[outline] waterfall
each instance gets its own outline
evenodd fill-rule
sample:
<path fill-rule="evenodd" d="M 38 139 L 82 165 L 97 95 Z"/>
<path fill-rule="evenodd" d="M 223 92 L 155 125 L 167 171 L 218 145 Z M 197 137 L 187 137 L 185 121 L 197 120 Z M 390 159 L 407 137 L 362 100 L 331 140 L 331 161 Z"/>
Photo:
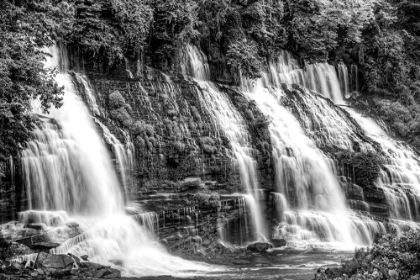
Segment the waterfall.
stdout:
<path fill-rule="evenodd" d="M 258 80 L 253 90 L 245 90 L 244 93 L 249 99 L 254 101 L 263 114 L 267 115 L 271 120 L 269 127 L 273 149 L 272 153 L 274 161 L 276 174 L 276 201 L 281 204 L 276 207 L 281 208 L 281 220 L 275 234 L 276 238 L 285 238 L 289 245 L 299 246 L 324 246 L 329 243 L 336 247 L 347 247 L 356 244 L 367 244 L 372 241 L 373 236 L 368 227 L 379 227 L 375 221 L 362 222 L 358 217 L 352 215 L 347 209 L 344 195 L 337 179 L 334 162 L 320 151 L 314 141 L 305 135 L 305 132 L 301 125 L 289 110 L 280 103 L 287 96 L 280 88 L 267 84 L 268 78 Z"/>
<path fill-rule="evenodd" d="M 203 107 L 207 109 L 216 125 L 226 136 L 229 140 L 232 147 L 232 151 L 240 172 L 241 183 L 246 193 L 245 197 L 256 233 L 264 238 L 267 234 L 265 225 L 263 220 L 258 189 L 260 188 L 257 173 L 257 164 L 252 155 L 252 148 L 250 144 L 250 138 L 245 121 L 226 95 L 226 94 L 218 90 L 217 85 L 209 81 L 210 74 L 206 56 L 194 46 L 187 46 L 181 67 L 184 75 L 193 77 L 198 85 L 197 95 L 198 94 Z"/>
<path fill-rule="evenodd" d="M 344 102 L 343 98 L 344 96 L 341 90 L 340 85 L 339 78 L 333 66 L 327 63 L 322 63 L 306 65 L 305 69 L 301 68 L 298 61 L 288 52 L 282 51 L 277 61 L 269 63 L 269 67 L 268 78 L 275 87 L 279 88 L 281 83 L 292 84 L 299 84 L 311 90 L 321 93 L 332 100 L 336 103 L 340 104 Z"/>
<path fill-rule="evenodd" d="M 306 134 L 312 135 L 318 146 L 338 147 L 347 150 L 379 153 L 365 139 L 360 137 L 361 133 L 378 143 L 385 162 L 380 172 L 379 179 L 375 182 L 375 186 L 383 191 L 390 212 L 391 224 L 398 229 L 406 227 L 411 228 L 415 227 L 414 221 L 420 221 L 419 209 L 420 193 L 419 183 L 420 175 L 420 164 L 416 159 L 415 154 L 407 145 L 394 140 L 373 120 L 362 115 L 351 108 L 345 107 L 346 111 L 362 130 L 359 134 L 354 132 L 359 129 L 351 124 L 351 119 L 344 115 L 337 115 L 338 110 L 335 110 L 324 101 L 319 102 L 311 95 L 300 96 L 300 102 L 306 105 L 306 110 L 299 110 L 299 105 L 294 104 L 297 113 L 305 127 Z M 277 67 L 278 72 L 270 72 L 271 76 L 279 77 L 280 81 L 288 84 L 297 83 L 317 92 L 323 96 L 332 99 L 335 103 L 342 104 L 342 100 L 333 96 L 350 96 L 351 92 L 360 90 L 360 85 L 357 65 L 351 65 L 350 74 L 345 64 L 339 64 L 336 71 L 332 71 L 332 66 L 324 64 L 309 66 L 306 70 L 299 69 L 299 66 L 289 53 L 284 52 L 280 57 Z M 323 65 L 323 69 L 330 69 L 318 74 L 326 81 L 334 81 L 337 85 L 330 87 L 313 87 L 313 69 L 318 68 Z M 352 201 L 349 204 L 369 212 L 371 207 L 364 200 L 363 189 L 361 189 L 362 201 Z M 313 129 L 322 129 L 322 135 L 314 135 Z M 300 77 L 292 79 L 284 79 L 283 77 Z M 318 79 L 320 84 L 326 83 Z M 335 92 L 330 91 L 334 88 Z"/>
<path fill-rule="evenodd" d="M 374 120 L 364 116 L 352 109 L 347 109 L 351 115 L 360 125 L 366 134 L 380 144 L 381 151 L 385 155 L 386 161 L 378 179 L 375 185 L 384 191 L 390 210 L 391 218 L 403 220 L 407 220 L 420 222 L 420 210 L 419 206 L 420 198 L 420 164 L 413 150 L 407 145 L 391 138 Z"/>
<path fill-rule="evenodd" d="M 116 173 L 112 166 L 111 159 L 92 118 L 77 92 L 65 68 L 61 68 L 61 72 L 57 75 L 56 80 L 59 86 L 64 86 L 65 93 L 63 106 L 58 109 L 52 109 L 49 115 L 42 117 L 46 120 L 33 133 L 32 140 L 27 142 L 27 149 L 23 151 L 22 158 L 23 171 L 31 210 L 20 213 L 21 221 L 26 223 L 43 222 L 49 227 L 48 232 L 54 235 L 70 229 L 62 226 L 69 221 L 76 221 L 83 233 L 66 241 L 55 249 L 51 250 L 52 253 L 72 253 L 76 255 L 88 255 L 91 261 L 113 266 L 112 260 L 119 260 L 124 264 L 115 268 L 122 270 L 123 276 L 169 275 L 187 275 L 196 274 L 192 271 L 211 271 L 210 266 L 183 260 L 167 253 L 163 246 L 156 241 L 153 235 L 147 228 L 153 216 L 139 218 L 127 216 L 124 212 L 124 205 L 122 195 Z M 46 67 L 58 67 L 59 53 L 57 46 L 51 49 L 52 58 L 47 61 Z M 144 226 L 140 225 L 135 219 L 140 219 Z M 60 57 L 65 62 L 67 57 Z"/>

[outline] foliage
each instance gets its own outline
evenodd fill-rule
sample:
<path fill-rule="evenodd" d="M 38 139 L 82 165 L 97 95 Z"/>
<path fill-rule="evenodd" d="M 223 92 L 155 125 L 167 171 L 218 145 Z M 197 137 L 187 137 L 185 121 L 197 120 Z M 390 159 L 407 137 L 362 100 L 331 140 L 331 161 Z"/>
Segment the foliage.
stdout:
<path fill-rule="evenodd" d="M 119 91 L 115 91 L 109 95 L 109 104 L 111 109 L 117 109 L 125 106 L 125 100 L 124 98 Z"/>
<path fill-rule="evenodd" d="M 344 263 L 341 271 L 349 276 L 359 274 L 378 275 L 378 279 L 417 279 L 420 274 L 420 242 L 419 244 L 420 232 L 419 228 L 404 233 L 399 237 L 396 236 L 395 232 L 381 237 L 375 243 L 371 249 L 360 249 L 356 251 L 354 259 Z M 392 225 L 386 224 L 391 232 Z"/>
<path fill-rule="evenodd" d="M 46 58 L 45 47 L 52 45 L 54 41 L 68 32 L 69 23 L 67 19 L 71 11 L 64 2 L 54 1 L 3 1 L 0 4 L 0 152 L 6 155 L 18 152 L 29 136 L 30 131 L 36 122 L 36 118 L 31 114 L 31 104 L 34 99 L 39 99 L 42 112 L 48 112 L 51 106 L 60 107 L 62 90 L 58 87 L 54 80 L 56 69 L 45 69 L 43 63 Z"/>
<path fill-rule="evenodd" d="M 200 207 L 218 207 L 221 205 L 220 200 L 220 196 L 219 194 L 215 192 L 211 192 L 203 191 L 204 192 L 199 192 L 194 195 L 193 199 L 197 202 Z"/>
<path fill-rule="evenodd" d="M 121 61 L 127 53 L 137 53 L 142 50 L 144 46 L 149 33 L 149 27 L 152 21 L 152 11 L 148 0 L 102 0 L 98 1 L 73 1 L 73 5 L 75 12 L 73 19 L 73 27 L 69 35 L 63 38 L 66 43 L 77 46 L 81 53 L 86 55 L 98 61 L 103 61 L 110 65 L 114 64 Z"/>
<path fill-rule="evenodd" d="M 353 170 L 356 184 L 363 187 L 368 187 L 373 186 L 373 184 L 378 177 L 380 172 L 381 164 L 380 158 L 377 153 L 373 153 L 369 152 L 368 153 L 360 152 L 346 152 L 339 155 L 339 161 L 344 164 L 351 167 Z"/>

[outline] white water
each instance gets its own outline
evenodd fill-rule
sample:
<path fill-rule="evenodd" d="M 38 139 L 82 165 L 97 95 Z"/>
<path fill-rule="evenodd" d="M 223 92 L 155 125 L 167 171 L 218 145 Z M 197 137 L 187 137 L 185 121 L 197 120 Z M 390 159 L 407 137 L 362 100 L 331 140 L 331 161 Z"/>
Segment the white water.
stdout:
<path fill-rule="evenodd" d="M 276 176 L 277 202 L 282 204 L 277 207 L 282 211 L 280 217 L 282 221 L 275 232 L 275 238 L 285 238 L 289 244 L 295 247 L 310 246 L 321 246 L 332 245 L 333 247 L 348 248 L 357 244 L 366 244 L 372 241 L 373 236 L 369 229 L 369 225 L 376 227 L 376 221 L 362 222 L 347 210 L 345 199 L 338 182 L 334 163 L 318 149 L 314 141 L 307 137 L 299 122 L 281 103 L 284 94 L 282 90 L 265 85 L 261 78 L 252 90 L 243 92 L 250 100 L 254 100 L 261 112 L 270 118 L 271 122 L 269 126 Z"/>
<path fill-rule="evenodd" d="M 364 134 L 379 143 L 386 162 L 375 185 L 379 188 L 383 189 L 390 212 L 391 223 L 399 230 L 404 227 L 415 227 L 414 221 L 419 220 L 420 182 L 420 164 L 414 153 L 407 145 L 394 140 L 373 120 L 364 116 L 350 108 L 345 107 L 346 110 L 362 129 Z M 331 65 L 321 64 L 308 67 L 305 71 L 299 68 L 297 62 L 290 54 L 285 52 L 281 57 L 277 65 L 277 69 L 281 74 L 272 71 L 272 76 L 280 77 L 280 81 L 288 84 L 297 83 L 316 91 L 322 95 L 333 100 L 337 104 L 342 104 L 344 95 L 347 99 L 352 93 L 352 90 L 358 91 L 360 87 L 357 66 L 352 64 L 350 74 L 345 64 L 339 64 L 336 72 Z M 373 147 L 354 133 L 355 129 L 343 115 L 337 115 L 326 102 L 317 100 L 313 95 L 306 95 L 303 99 L 309 110 L 298 112 L 305 124 L 307 134 L 310 134 L 313 128 L 318 129 L 322 128 L 322 134 L 314 137 L 319 145 L 335 146 L 347 150 L 354 151 L 354 143 L 358 143 L 357 148 L 364 152 L 371 151 L 377 153 Z M 370 205 L 363 201 L 351 201 L 350 204 L 369 211 Z M 317 76 L 317 72 L 320 68 L 327 69 Z M 311 77 L 316 77 L 316 87 Z M 321 86 L 329 83 L 333 85 L 327 87 Z"/>
<path fill-rule="evenodd" d="M 269 63 L 269 75 L 270 83 L 279 89 L 281 83 L 292 84 L 300 84 L 309 89 L 318 92 L 331 99 L 337 104 L 341 104 L 344 102 L 340 87 L 339 79 L 334 67 L 331 65 L 326 63 L 322 63 L 307 65 L 305 70 L 300 67 L 299 63 L 289 52 L 283 51 L 276 62 Z"/>
<path fill-rule="evenodd" d="M 197 92 L 203 107 L 208 110 L 217 127 L 222 130 L 231 143 L 233 153 L 239 169 L 241 179 L 241 183 L 246 192 L 245 198 L 252 218 L 253 225 L 259 235 L 264 239 L 267 234 L 267 230 L 263 220 L 258 189 L 259 191 L 259 185 L 257 173 L 257 164 L 252 155 L 252 149 L 250 143 L 250 138 L 245 121 L 233 105 L 225 93 L 219 91 L 216 85 L 208 81 L 210 75 L 206 57 L 196 48 L 192 46 L 187 46 L 186 49 L 184 62 L 182 65 L 183 75 L 192 75 L 199 86 Z"/>
<path fill-rule="evenodd" d="M 352 109 L 346 109 L 351 115 L 360 125 L 366 134 L 379 143 L 382 151 L 386 156 L 385 169 L 381 171 L 380 176 L 375 185 L 384 190 L 390 210 L 392 218 L 406 220 L 412 220 L 419 221 L 420 183 L 420 163 L 412 149 L 405 144 L 397 141 L 393 139 L 372 119 L 364 116 Z"/>
<path fill-rule="evenodd" d="M 123 268 L 119 267 L 125 276 L 137 276 L 169 274 L 174 275 L 187 275 L 197 270 L 204 271 L 212 270 L 209 266 L 183 260 L 181 258 L 172 256 L 156 241 L 151 233 L 132 218 L 124 214 L 124 206 L 121 192 L 115 171 L 112 166 L 110 157 L 90 115 L 87 108 L 77 94 L 68 74 L 60 73 L 56 79 L 58 84 L 65 87 L 64 105 L 59 109 L 53 109 L 48 117 L 54 118 L 58 124 L 45 123 L 41 128 L 35 131 L 33 141 L 28 142 L 28 149 L 24 151 L 22 159 L 29 201 L 34 201 L 29 208 L 44 211 L 28 211 L 20 214 L 22 221 L 39 221 L 51 226 L 62 226 L 69 216 L 80 225 L 84 233 L 67 241 L 51 252 L 56 253 L 72 252 L 76 255 L 88 255 L 91 261 L 112 265 L 109 261 L 115 259 L 123 261 Z M 46 67 L 58 67 L 58 48 L 52 48 L 53 59 L 48 61 Z"/>

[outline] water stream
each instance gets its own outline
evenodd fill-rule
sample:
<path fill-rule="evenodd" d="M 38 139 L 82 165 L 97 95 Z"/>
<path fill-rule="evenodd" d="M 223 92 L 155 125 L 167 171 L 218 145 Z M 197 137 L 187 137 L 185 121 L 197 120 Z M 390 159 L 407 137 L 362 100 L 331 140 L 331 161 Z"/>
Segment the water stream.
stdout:
<path fill-rule="evenodd" d="M 216 125 L 226 136 L 230 142 L 232 151 L 240 172 L 241 183 L 246 193 L 244 196 L 247 202 L 253 225 L 257 233 L 259 238 L 265 239 L 267 235 L 267 229 L 262 216 L 259 192 L 260 187 L 258 181 L 257 164 L 252 155 L 252 148 L 250 144 L 250 137 L 247 126 L 244 120 L 226 95 L 218 89 L 217 85 L 209 81 L 210 79 L 209 67 L 205 55 L 195 47 L 189 45 L 186 48 L 184 56 L 185 60 L 182 65 L 184 75 L 194 77 L 199 87 L 197 91 L 203 107 L 207 109 Z"/>
<path fill-rule="evenodd" d="M 63 230 L 62 226 L 69 221 L 77 222 L 84 233 L 68 240 L 51 252 L 55 253 L 72 253 L 76 255 L 88 255 L 91 261 L 114 266 L 109 260 L 120 260 L 124 265 L 119 268 L 125 276 L 136 275 L 191 275 L 193 271 L 211 271 L 210 266 L 184 260 L 167 253 L 165 248 L 156 241 L 152 233 L 147 229 L 147 225 L 142 226 L 132 217 L 125 215 L 122 191 L 105 145 L 86 106 L 78 95 L 72 82 L 70 75 L 66 73 L 66 69 L 62 68 L 56 79 L 59 86 L 64 86 L 65 93 L 63 106 L 59 109 L 53 109 L 45 118 L 50 119 L 42 123 L 40 128 L 34 131 L 33 140 L 28 143 L 28 148 L 23 152 L 22 161 L 28 196 L 30 211 L 21 213 L 22 222 L 33 222 L 42 221 L 53 227 L 49 231 L 58 232 Z M 65 57 L 58 57 L 59 50 L 55 47 L 50 50 L 53 56 L 47 63 L 46 67 L 59 67 L 59 59 L 65 60 Z"/>

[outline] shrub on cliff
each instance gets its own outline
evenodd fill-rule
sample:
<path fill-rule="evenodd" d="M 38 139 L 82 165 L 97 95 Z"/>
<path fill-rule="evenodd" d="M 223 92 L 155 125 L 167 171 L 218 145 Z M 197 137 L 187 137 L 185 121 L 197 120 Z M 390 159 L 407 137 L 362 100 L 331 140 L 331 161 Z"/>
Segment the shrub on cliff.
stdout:
<path fill-rule="evenodd" d="M 197 202 L 200 207 L 218 207 L 221 205 L 220 200 L 220 196 L 218 193 L 214 192 L 199 192 L 194 195 L 193 199 Z"/>
<path fill-rule="evenodd" d="M 111 109 L 118 109 L 125 106 L 125 100 L 121 93 L 118 90 L 113 92 L 109 95 L 109 105 Z"/>
<path fill-rule="evenodd" d="M 380 172 L 381 164 L 380 158 L 378 154 L 374 153 L 352 152 L 347 152 L 340 154 L 338 160 L 348 166 L 354 170 L 355 182 L 358 185 L 364 187 L 368 187 L 372 186 L 378 177 Z"/>
<path fill-rule="evenodd" d="M 122 108 L 112 110 L 110 111 L 111 117 L 112 119 L 116 120 L 126 127 L 128 128 L 131 127 L 132 123 L 132 120 L 125 108 L 121 107 Z"/>

